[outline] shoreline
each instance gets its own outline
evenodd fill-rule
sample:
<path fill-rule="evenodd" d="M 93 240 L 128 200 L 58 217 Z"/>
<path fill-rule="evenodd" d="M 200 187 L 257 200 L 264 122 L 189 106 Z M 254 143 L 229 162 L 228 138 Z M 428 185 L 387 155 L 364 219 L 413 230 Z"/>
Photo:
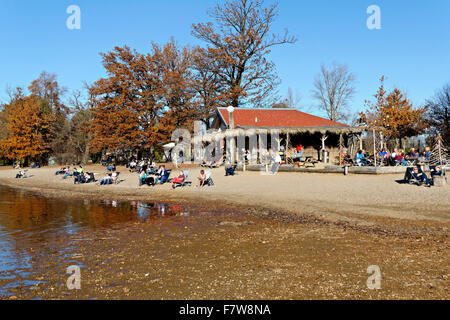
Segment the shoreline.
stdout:
<path fill-rule="evenodd" d="M 433 188 L 437 191 L 442 203 L 436 203 L 430 209 L 433 214 L 429 216 L 421 215 L 417 203 L 406 203 L 404 208 L 399 208 L 399 203 L 391 203 L 381 204 L 377 199 L 366 207 L 344 203 L 339 199 L 334 203 L 325 200 L 310 206 L 305 206 L 303 200 L 289 198 L 285 199 L 278 197 L 277 201 L 267 201 L 272 194 L 268 192 L 256 195 L 243 192 L 242 194 L 236 193 L 236 186 L 240 185 L 242 181 L 257 178 L 266 180 L 270 179 L 283 181 L 285 173 L 272 177 L 253 173 L 241 172 L 235 177 L 220 177 L 221 169 L 212 170 L 216 186 L 199 189 L 193 186 L 172 190 L 169 183 L 163 186 L 149 187 L 145 186 L 141 188 L 137 186 L 137 175 L 126 172 L 126 168 L 118 168 L 124 181 L 117 185 L 100 187 L 92 185 L 74 185 L 72 179 L 62 180 L 61 176 L 55 176 L 52 172 L 57 168 L 30 169 L 32 176 L 26 179 L 12 179 L 7 176 L 13 176 L 16 170 L 0 170 L 0 185 L 12 188 L 21 189 L 46 197 L 70 200 L 101 200 L 162 202 L 193 205 L 211 206 L 235 212 L 240 212 L 264 218 L 272 218 L 286 222 L 308 222 L 339 225 L 346 227 L 369 229 L 377 229 L 395 226 L 401 229 L 417 228 L 418 227 L 437 231 L 446 234 L 450 225 L 450 192 L 448 186 L 439 189 Z M 296 173 L 294 178 L 325 179 L 331 175 Z M 411 192 L 427 191 L 431 188 L 423 188 L 405 185 Z M 105 168 L 97 166 L 90 166 L 87 171 L 100 171 Z M 382 210 L 387 210 L 379 216 L 373 212 Z M 334 180 L 342 179 L 342 176 L 333 175 Z M 402 214 L 396 216 L 391 213 L 397 210 Z M 364 179 L 359 176 L 354 176 L 353 179 Z M 226 183 L 226 188 L 220 186 Z M 427 193 L 433 195 L 432 191 Z"/>
<path fill-rule="evenodd" d="M 16 278 L 14 269 L 0 279 L 0 287 L 10 287 L 7 293 L 0 293 L 0 299 L 198 299 L 424 299 L 448 299 L 448 260 L 445 254 L 448 249 L 449 221 L 439 218 L 439 207 L 432 219 L 420 219 L 414 214 L 409 219 L 386 216 L 355 214 L 343 199 L 337 199 L 334 212 L 326 204 L 312 209 L 322 208 L 322 213 L 302 212 L 293 198 L 281 196 L 287 191 L 280 186 L 282 193 L 272 194 L 279 202 L 262 201 L 271 195 L 262 192 L 263 184 L 254 182 L 271 180 L 276 184 L 287 180 L 287 176 L 272 177 L 249 174 L 242 174 L 230 180 L 220 176 L 220 171 L 214 171 L 216 187 L 199 190 L 195 188 L 171 190 L 170 185 L 138 189 L 135 175 L 124 173 L 126 181 L 119 185 L 100 187 L 85 185 L 74 185 L 72 180 L 64 181 L 50 173 L 54 169 L 45 168 L 33 171 L 31 179 L 17 180 L 7 177 L 14 171 L 0 170 L 0 185 L 53 199 L 72 200 L 161 201 L 171 204 L 184 206 L 196 213 L 185 217 L 171 217 L 157 223 L 133 221 L 122 223 L 116 227 L 82 228 L 75 233 L 51 233 L 42 241 L 36 242 L 28 252 L 33 272 L 25 278 L 33 285 L 11 285 L 24 278 Z M 66 267 L 76 264 L 82 267 L 82 291 L 68 291 L 65 285 L 67 278 Z M 366 288 L 367 270 L 368 265 L 379 265 L 383 273 L 383 290 L 371 291 Z M 258 194 L 244 193 L 236 199 L 236 189 L 248 180 Z M 306 181 L 322 180 L 322 176 L 300 174 L 290 178 Z M 405 189 L 411 192 L 428 192 L 429 188 L 413 188 Z M 435 189 L 439 198 L 444 193 L 449 189 Z M 313 195 L 305 191 L 306 202 Z M 260 201 L 259 205 L 251 201 L 253 196 Z M 385 179 L 371 181 L 385 183 Z M 311 181 L 310 193 L 315 187 Z M 445 206 L 445 198 L 439 205 Z"/>

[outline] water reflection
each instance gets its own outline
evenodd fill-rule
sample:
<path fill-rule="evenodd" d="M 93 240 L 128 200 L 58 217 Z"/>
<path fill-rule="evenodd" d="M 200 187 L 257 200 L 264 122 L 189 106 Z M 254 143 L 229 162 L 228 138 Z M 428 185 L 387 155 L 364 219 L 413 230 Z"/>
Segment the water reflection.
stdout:
<path fill-rule="evenodd" d="M 49 199 L 25 192 L 3 187 L 0 187 L 0 295 L 7 295 L 7 289 L 16 286 L 30 286 L 35 285 L 36 281 L 24 280 L 33 272 L 33 264 L 51 255 L 66 263 L 71 260 L 70 247 L 66 247 L 64 252 L 59 252 L 56 245 L 63 235 L 75 234 L 84 228 L 107 228 L 127 222 L 137 221 L 142 222 L 150 222 L 171 217 L 184 217 L 189 216 L 189 212 L 182 207 L 163 203 L 150 203 L 138 201 L 89 200 L 69 201 L 54 199 Z"/>

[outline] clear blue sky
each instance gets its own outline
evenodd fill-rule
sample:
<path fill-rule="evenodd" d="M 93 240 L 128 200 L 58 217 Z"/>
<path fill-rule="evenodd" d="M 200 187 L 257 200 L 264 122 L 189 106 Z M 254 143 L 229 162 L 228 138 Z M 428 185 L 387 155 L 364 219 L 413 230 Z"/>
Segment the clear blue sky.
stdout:
<path fill-rule="evenodd" d="M 388 76 L 387 87 L 397 86 L 406 92 L 415 105 L 421 104 L 446 83 L 450 81 L 450 0 L 419 1 L 415 0 L 323 0 L 308 1 L 298 0 L 279 0 L 280 14 L 274 26 L 274 31 L 282 31 L 286 28 L 300 39 L 295 45 L 288 45 L 274 49 L 270 57 L 275 63 L 282 82 L 279 93 L 286 94 L 288 86 L 302 95 L 301 104 L 306 111 L 319 115 L 324 114 L 312 108 L 315 103 L 311 96 L 314 77 L 319 71 L 321 63 L 329 64 L 334 61 L 347 64 L 357 78 L 357 93 L 352 102 L 352 110 L 362 110 L 365 99 L 371 98 L 378 86 L 380 75 Z M 215 4 L 216 0 L 189 1 L 183 0 L 170 0 L 166 1 L 140 0 L 117 1 L 109 0 L 44 0 L 40 1 L 2 0 L 0 11 L 0 37 L 2 45 L 0 52 L 0 101 L 6 101 L 5 86 L 26 86 L 44 70 L 58 75 L 59 82 L 71 90 L 81 88 L 83 80 L 93 82 L 104 75 L 99 52 L 107 52 L 117 45 L 128 45 L 142 52 L 148 52 L 151 40 L 162 44 L 173 36 L 181 44 L 201 44 L 189 34 L 192 23 L 208 21 L 206 10 Z M 73 4 L 81 7 L 81 30 L 66 29 L 67 7 Z M 367 7 L 374 4 L 381 8 L 381 30 L 370 30 L 366 27 Z"/>

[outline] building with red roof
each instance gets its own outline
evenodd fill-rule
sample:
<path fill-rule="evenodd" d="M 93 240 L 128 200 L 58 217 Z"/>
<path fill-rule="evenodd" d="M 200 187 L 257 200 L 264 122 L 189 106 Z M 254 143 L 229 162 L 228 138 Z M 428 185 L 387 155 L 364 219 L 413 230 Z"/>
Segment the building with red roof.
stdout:
<path fill-rule="evenodd" d="M 346 124 L 329 120 L 294 109 L 282 108 L 237 108 L 229 111 L 228 108 L 218 108 L 211 127 L 217 131 L 207 137 L 211 140 L 216 136 L 220 136 L 224 134 L 228 137 L 234 137 L 237 142 L 237 136 L 242 135 L 242 129 L 247 130 L 246 136 L 250 131 L 253 134 L 260 132 L 266 132 L 270 136 L 270 130 L 276 130 L 280 138 L 279 144 L 288 156 L 297 146 L 302 145 L 303 155 L 321 159 L 321 151 L 326 150 L 330 153 L 330 158 L 336 156 L 339 152 L 339 141 L 346 140 L 352 135 L 361 133 L 361 128 L 352 127 Z M 249 141 L 247 136 L 245 144 L 245 149 L 249 149 Z M 270 137 L 268 146 L 270 149 Z"/>
<path fill-rule="evenodd" d="M 349 126 L 345 124 L 328 120 L 327 119 L 308 114 L 295 109 L 250 109 L 240 108 L 233 111 L 234 124 L 234 128 L 264 128 L 268 129 L 283 128 L 320 128 L 324 129 L 328 128 L 332 128 L 336 129 L 341 128 L 348 128 Z M 216 117 L 213 124 L 213 128 L 219 129 L 220 128 L 223 130 L 229 127 L 229 113 L 227 108 L 218 108 Z"/>

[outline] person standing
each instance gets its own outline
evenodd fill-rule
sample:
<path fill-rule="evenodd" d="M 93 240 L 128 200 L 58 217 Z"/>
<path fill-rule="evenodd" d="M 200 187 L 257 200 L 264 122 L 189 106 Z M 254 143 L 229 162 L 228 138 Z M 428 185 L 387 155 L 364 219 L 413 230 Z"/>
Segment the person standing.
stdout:
<path fill-rule="evenodd" d="M 276 174 L 274 173 L 278 172 L 279 166 L 280 168 L 281 160 L 282 160 L 280 155 L 279 152 L 274 152 L 271 148 L 270 153 L 271 157 L 272 155 L 273 162 L 271 170 L 271 174 Z"/>

